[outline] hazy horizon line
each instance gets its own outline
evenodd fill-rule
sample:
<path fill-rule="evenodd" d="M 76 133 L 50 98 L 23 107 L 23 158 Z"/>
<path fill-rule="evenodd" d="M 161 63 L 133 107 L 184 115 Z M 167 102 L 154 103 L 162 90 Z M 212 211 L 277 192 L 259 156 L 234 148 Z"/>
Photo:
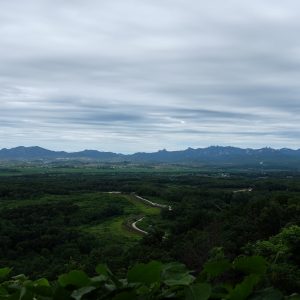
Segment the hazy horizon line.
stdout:
<path fill-rule="evenodd" d="M 50 151 L 55 152 L 77 153 L 78 152 L 89 151 L 108 152 L 118 154 L 129 155 L 137 153 L 154 153 L 162 151 L 173 152 L 180 151 L 184 151 L 190 149 L 196 150 L 199 149 L 206 149 L 215 147 L 224 148 L 233 148 L 245 150 L 259 150 L 264 149 L 281 150 L 286 149 L 295 151 L 300 150 L 300 148 L 284 147 L 277 148 L 275 147 L 268 146 L 256 148 L 254 147 L 241 147 L 229 145 L 213 145 L 197 147 L 189 147 L 177 149 L 168 150 L 167 148 L 159 149 L 155 151 L 141 151 L 129 152 L 115 151 L 113 150 L 107 151 L 99 149 L 86 148 L 81 150 L 74 150 L 52 149 L 36 145 L 30 146 L 26 146 L 20 145 L 14 147 L 8 148 L 4 147 L 0 149 L 0 151 L 5 150 L 12 150 L 18 148 L 39 148 Z"/>

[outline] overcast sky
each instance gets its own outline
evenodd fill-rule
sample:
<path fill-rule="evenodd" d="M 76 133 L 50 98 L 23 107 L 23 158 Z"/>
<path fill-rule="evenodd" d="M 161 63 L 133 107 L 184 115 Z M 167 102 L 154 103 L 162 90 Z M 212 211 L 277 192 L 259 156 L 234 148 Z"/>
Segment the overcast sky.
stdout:
<path fill-rule="evenodd" d="M 0 0 L 0 148 L 7 147 L 37 145 L 56 150 L 72 150 L 93 149 L 129 153 L 137 151 L 152 151 L 164 148 L 171 150 L 214 145 L 228 145 L 257 148 L 266 146 L 300 148 L 300 4 L 298 0 L 225 0 L 80 0 Z"/>

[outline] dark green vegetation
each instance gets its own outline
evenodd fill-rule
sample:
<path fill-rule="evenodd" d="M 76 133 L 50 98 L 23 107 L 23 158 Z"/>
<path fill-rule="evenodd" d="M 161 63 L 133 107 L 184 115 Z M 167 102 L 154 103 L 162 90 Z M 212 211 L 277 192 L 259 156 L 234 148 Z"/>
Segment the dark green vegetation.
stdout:
<path fill-rule="evenodd" d="M 119 279 L 104 265 L 98 265 L 96 269 L 97 275 L 90 278 L 84 271 L 74 270 L 59 276 L 57 281 L 50 284 L 48 280 L 44 278 L 32 281 L 22 274 L 5 281 L 11 270 L 7 268 L 0 269 L 0 299 L 31 299 L 58 300 L 63 299 L 67 300 L 94 299 L 132 300 L 163 299 L 200 300 L 219 299 L 242 300 L 246 299 L 259 300 L 265 299 L 276 300 L 300 300 L 300 295 L 295 294 L 285 297 L 280 291 L 273 288 L 262 288 L 264 284 L 268 283 L 266 272 L 268 264 L 260 255 L 250 257 L 239 257 L 232 262 L 223 258 L 219 258 L 209 261 L 205 264 L 201 273 L 195 276 L 181 263 L 169 263 L 165 264 L 155 261 L 145 264 L 137 264 L 128 270 L 126 278 Z"/>
<path fill-rule="evenodd" d="M 159 261 L 165 263 L 177 261 L 185 264 L 197 278 L 197 284 L 215 284 L 229 282 L 233 287 L 245 280 L 259 291 L 272 285 L 286 296 L 300 290 L 300 174 L 293 172 L 260 173 L 219 172 L 207 173 L 196 168 L 160 167 L 135 166 L 132 170 L 121 166 L 117 168 L 108 165 L 104 168 L 70 168 L 66 170 L 59 168 L 32 167 L 24 172 L 17 168 L 7 166 L 1 170 L 0 191 L 0 265 L 12 267 L 12 276 L 24 273 L 35 279 L 43 277 L 53 280 L 60 274 L 76 269 L 81 269 L 91 277 L 98 262 L 107 263 L 118 278 L 126 276 L 126 270 L 138 262 Z M 241 255 L 258 255 L 266 259 L 263 278 L 249 280 L 233 266 L 234 273 L 224 274 L 212 281 L 207 278 L 202 280 L 197 274 L 203 274 L 205 261 L 233 261 Z M 132 193 L 142 196 L 154 202 L 172 205 L 172 210 L 150 207 L 137 199 Z M 150 233 L 144 236 L 131 230 L 130 224 L 144 215 L 145 219 L 138 226 Z M 168 286 L 160 277 L 157 293 L 174 288 Z M 183 300 L 181 292 L 185 293 L 187 287 L 175 287 L 181 291 L 176 297 Z M 108 194 L 112 191 L 121 191 L 123 194 Z M 161 275 L 167 265 L 160 265 Z M 244 273 L 249 276 L 258 272 L 254 271 Z M 245 299 L 228 296 L 228 299 Z M 194 281 L 187 284 L 193 287 Z M 28 170 L 34 170 L 32 175 Z"/>

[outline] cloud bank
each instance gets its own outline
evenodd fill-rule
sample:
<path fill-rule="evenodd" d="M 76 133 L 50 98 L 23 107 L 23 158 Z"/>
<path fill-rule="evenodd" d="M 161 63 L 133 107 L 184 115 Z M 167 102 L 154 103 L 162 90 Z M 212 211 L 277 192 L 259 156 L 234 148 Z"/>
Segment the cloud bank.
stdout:
<path fill-rule="evenodd" d="M 300 22 L 297 12 L 300 8 L 299 1 L 255 0 L 248 1 L 228 0 L 197 1 L 187 0 L 114 0 L 108 1 L 50 0 L 0 1 L 0 146 L 5 147 L 38 145 L 57 150 L 61 149 L 72 151 L 90 148 L 123 152 L 151 151 L 163 148 L 176 149 L 214 145 L 231 145 L 243 147 L 261 147 L 266 146 L 299 148 L 300 124 L 300 41 L 298 37 Z"/>

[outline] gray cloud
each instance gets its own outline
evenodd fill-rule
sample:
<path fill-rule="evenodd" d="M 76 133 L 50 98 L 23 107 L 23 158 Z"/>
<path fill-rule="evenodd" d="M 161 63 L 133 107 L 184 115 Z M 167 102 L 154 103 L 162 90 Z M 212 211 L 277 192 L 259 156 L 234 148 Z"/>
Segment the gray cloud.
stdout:
<path fill-rule="evenodd" d="M 266 146 L 298 148 L 300 121 L 299 83 L 300 75 L 300 41 L 298 37 L 300 22 L 297 13 L 300 8 L 298 1 L 260 0 L 245 1 L 231 0 L 194 1 L 190 0 L 114 0 L 110 1 L 54 0 L 28 0 L 25 5 L 19 0 L 8 1 L 0 0 L 0 148 L 20 145 L 38 145 L 54 149 L 76 150 L 87 148 L 125 152 L 150 151 L 162 148 L 175 149 L 213 145 L 230 145 L 246 147 L 261 147 Z"/>

